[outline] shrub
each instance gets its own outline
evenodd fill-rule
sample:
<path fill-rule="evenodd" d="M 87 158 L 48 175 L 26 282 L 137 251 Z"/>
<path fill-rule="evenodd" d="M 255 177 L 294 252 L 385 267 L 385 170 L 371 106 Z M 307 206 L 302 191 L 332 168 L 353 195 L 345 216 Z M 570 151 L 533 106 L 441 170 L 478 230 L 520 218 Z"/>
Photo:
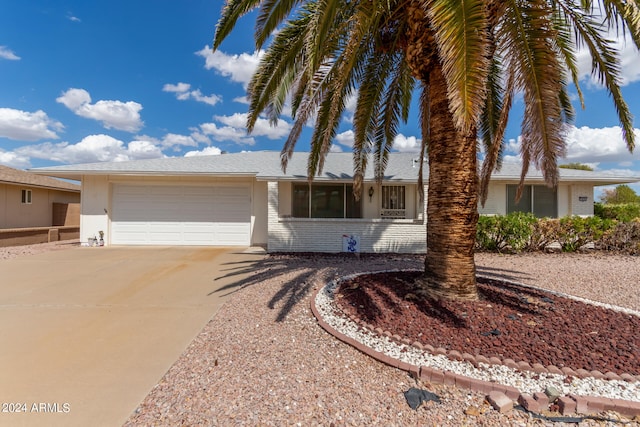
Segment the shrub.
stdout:
<path fill-rule="evenodd" d="M 505 251 L 518 252 L 528 247 L 530 241 L 531 235 L 536 219 L 534 215 L 529 213 L 522 213 L 518 212 L 504 216 L 500 215 L 492 216 L 482 216 L 479 218 L 476 236 L 476 249 L 492 251 L 496 250 L 500 252 Z"/>
<path fill-rule="evenodd" d="M 565 217 L 559 220 L 559 227 L 557 239 L 563 251 L 568 252 L 574 252 L 588 244 L 593 243 L 602 238 L 606 231 L 610 229 L 614 223 L 610 220 L 604 220 L 598 216 L 588 217 L 571 216 L 573 217 Z"/>
<path fill-rule="evenodd" d="M 604 234 L 601 239 L 596 242 L 596 248 L 598 249 L 610 251 L 619 251 L 631 255 L 640 255 L 640 219 L 636 219 L 628 222 L 617 222 L 608 232 Z"/>
<path fill-rule="evenodd" d="M 594 214 L 603 219 L 609 219 L 624 222 L 628 222 L 640 217 L 640 203 L 612 204 L 594 203 Z"/>
<path fill-rule="evenodd" d="M 496 234 L 498 218 L 497 216 L 487 216 L 481 215 L 478 220 L 476 235 L 475 248 L 478 250 L 493 251 L 497 250 L 499 244 L 496 238 Z"/>
<path fill-rule="evenodd" d="M 552 244 L 558 241 L 558 236 L 560 228 L 560 222 L 556 219 L 543 218 L 538 220 L 533 224 L 531 236 L 528 244 L 525 250 L 532 251 L 544 251 Z"/>

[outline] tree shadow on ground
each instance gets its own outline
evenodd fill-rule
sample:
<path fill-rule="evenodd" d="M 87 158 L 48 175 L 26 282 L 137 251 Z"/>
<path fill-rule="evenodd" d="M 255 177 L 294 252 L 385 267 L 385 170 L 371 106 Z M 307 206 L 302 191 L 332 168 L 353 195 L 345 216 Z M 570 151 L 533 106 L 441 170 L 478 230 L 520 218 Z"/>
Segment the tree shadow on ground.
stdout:
<path fill-rule="evenodd" d="M 228 268 L 220 271 L 224 274 L 214 278 L 214 282 L 223 279 L 238 277 L 239 279 L 212 291 L 207 295 L 219 294 L 224 297 L 251 286 L 257 286 L 266 281 L 280 280 L 280 288 L 269 300 L 268 307 L 272 309 L 280 308 L 276 320 L 280 322 L 284 321 L 293 308 L 313 289 L 315 279 L 319 270 L 314 264 L 312 257 L 279 255 L 271 255 L 255 261 L 242 261 L 223 264 Z"/>

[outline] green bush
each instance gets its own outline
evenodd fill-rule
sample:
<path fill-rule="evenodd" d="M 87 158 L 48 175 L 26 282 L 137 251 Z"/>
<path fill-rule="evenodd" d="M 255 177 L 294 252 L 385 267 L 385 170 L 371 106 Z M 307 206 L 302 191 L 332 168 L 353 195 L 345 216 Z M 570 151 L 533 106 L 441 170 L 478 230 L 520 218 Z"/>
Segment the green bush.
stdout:
<path fill-rule="evenodd" d="M 501 251 L 519 252 L 527 248 L 529 244 L 533 227 L 536 222 L 535 215 L 528 213 L 514 213 L 504 216 L 500 215 L 490 216 L 480 216 L 476 233 L 476 249 L 480 250 L 495 251 L 503 252 Z"/>
<path fill-rule="evenodd" d="M 533 225 L 531 236 L 526 250 L 531 251 L 544 251 L 549 248 L 550 245 L 558 241 L 558 237 L 560 228 L 560 223 L 557 219 L 543 218 L 536 221 Z"/>
<path fill-rule="evenodd" d="M 476 231 L 476 237 L 475 246 L 476 250 L 493 251 L 498 250 L 499 243 L 496 239 L 497 221 L 497 216 L 487 216 L 481 215 L 478 220 Z"/>
<path fill-rule="evenodd" d="M 588 244 L 597 242 L 614 224 L 611 220 L 604 220 L 598 216 L 586 217 L 573 216 L 561 218 L 559 221 L 558 241 L 563 251 L 568 252 L 574 252 Z"/>
<path fill-rule="evenodd" d="M 548 218 L 538 219 L 531 214 L 519 213 L 491 216 L 480 216 L 478 223 L 475 248 L 480 251 L 517 252 L 524 251 L 542 251 L 547 250 L 554 244 L 559 244 L 562 251 L 567 252 L 574 252 L 590 244 L 597 250 L 615 251 L 633 255 L 640 255 L 640 218 L 627 222 L 605 219 L 597 216 L 589 217 L 572 216 L 559 219 L 552 219 Z"/>
<path fill-rule="evenodd" d="M 640 203 L 612 204 L 594 203 L 594 215 L 603 219 L 609 219 L 624 222 L 628 222 L 640 217 Z"/>

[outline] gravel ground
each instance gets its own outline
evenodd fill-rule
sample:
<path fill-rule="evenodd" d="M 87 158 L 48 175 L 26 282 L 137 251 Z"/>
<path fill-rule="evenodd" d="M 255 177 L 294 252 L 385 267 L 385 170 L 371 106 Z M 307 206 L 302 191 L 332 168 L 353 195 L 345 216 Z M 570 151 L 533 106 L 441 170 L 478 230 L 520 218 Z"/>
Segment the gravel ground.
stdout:
<path fill-rule="evenodd" d="M 6 247 L 0 247 L 0 260 L 16 258 L 17 257 L 31 255 L 54 250 L 60 250 L 75 246 L 79 246 L 80 244 L 78 238 L 73 240 L 67 240 L 55 242 L 30 245 Z"/>
<path fill-rule="evenodd" d="M 380 257 L 269 256 L 265 258 L 252 278 L 237 285 L 234 294 L 201 332 L 131 416 L 126 426 L 307 425 L 462 426 L 509 426 L 576 425 L 535 419 L 519 410 L 502 415 L 489 407 L 484 395 L 442 385 L 424 384 L 404 372 L 377 362 L 331 336 L 318 326 L 310 310 L 310 294 L 330 280 L 349 273 L 400 268 L 421 268 L 421 257 L 397 256 Z M 640 272 L 640 258 L 612 255 L 588 254 L 537 254 L 515 255 L 477 254 L 478 273 L 486 275 L 496 275 L 516 281 L 605 303 L 610 303 L 640 310 L 640 299 L 636 289 Z M 403 393 L 412 387 L 430 390 L 440 397 L 441 403 L 427 402 L 414 411 L 408 406 Z M 639 425 L 613 413 L 601 414 L 613 421 L 586 420 L 579 425 L 590 426 L 613 425 Z M 11 248 L 0 248 L 0 259 L 47 250 L 39 245 L 16 251 Z"/>

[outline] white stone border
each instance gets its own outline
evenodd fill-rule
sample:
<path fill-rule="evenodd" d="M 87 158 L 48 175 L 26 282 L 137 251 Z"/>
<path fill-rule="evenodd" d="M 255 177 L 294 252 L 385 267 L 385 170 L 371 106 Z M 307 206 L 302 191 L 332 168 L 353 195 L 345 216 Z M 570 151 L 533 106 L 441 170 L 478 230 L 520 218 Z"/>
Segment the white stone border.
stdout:
<path fill-rule="evenodd" d="M 373 331 L 366 330 L 348 318 L 335 303 L 334 296 L 341 282 L 366 274 L 417 270 L 400 270 L 399 269 L 360 273 L 344 276 L 325 285 L 317 294 L 315 302 L 316 307 L 323 320 L 334 329 L 372 349 L 411 365 L 428 367 L 443 371 L 450 371 L 457 374 L 484 381 L 515 387 L 522 393 L 531 394 L 544 391 L 546 387 L 554 387 L 565 395 L 571 394 L 588 397 L 592 396 L 640 402 L 640 381 L 630 382 L 614 380 L 600 380 L 592 377 L 584 378 L 571 377 L 570 383 L 567 376 L 548 373 L 537 373 L 529 371 L 518 371 L 502 365 L 492 365 L 478 362 L 478 368 L 468 362 L 452 360 L 442 355 L 434 355 L 409 345 L 399 344 L 385 336 L 381 336 Z M 523 284 L 502 280 L 506 283 L 551 293 L 555 295 L 636 315 L 640 315 L 635 311 L 570 296 Z M 477 276 L 485 279 L 500 280 L 489 276 Z"/>

